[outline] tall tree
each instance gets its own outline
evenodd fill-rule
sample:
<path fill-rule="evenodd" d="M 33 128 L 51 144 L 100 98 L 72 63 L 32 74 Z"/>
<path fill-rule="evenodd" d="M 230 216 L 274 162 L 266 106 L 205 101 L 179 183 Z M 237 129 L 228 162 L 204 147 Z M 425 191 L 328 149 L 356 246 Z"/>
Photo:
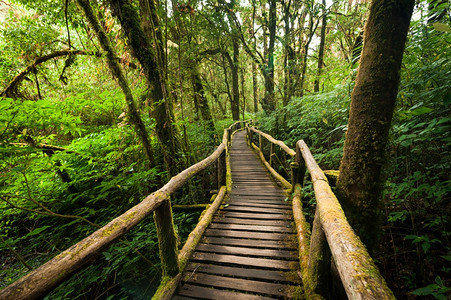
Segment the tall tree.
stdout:
<path fill-rule="evenodd" d="M 264 69 L 264 78 L 265 94 L 262 100 L 262 106 L 264 110 L 268 113 L 274 111 L 276 107 L 276 101 L 274 93 L 274 89 L 275 85 L 274 80 L 274 50 L 276 33 L 277 15 L 276 6 L 277 0 L 269 0 L 269 20 L 268 24 L 269 34 L 269 41 L 266 67 Z"/>
<path fill-rule="evenodd" d="M 144 1 L 141 5 L 149 15 L 145 16 L 149 18 L 148 22 L 150 30 L 156 34 L 153 37 L 155 46 L 153 47 L 148 37 L 144 31 L 138 14 L 135 8 L 128 0 L 109 0 L 113 15 L 119 19 L 122 28 L 128 39 L 128 44 L 133 54 L 140 63 L 143 69 L 150 91 L 150 95 L 153 114 L 156 122 L 156 133 L 161 145 L 164 160 L 166 168 L 170 176 L 172 176 L 182 169 L 179 165 L 180 161 L 177 160 L 177 154 L 181 149 L 176 134 L 173 117 L 172 108 L 167 91 L 166 79 L 164 73 L 165 57 L 162 45 L 163 43 L 156 13 L 156 8 L 153 1 Z"/>
<path fill-rule="evenodd" d="M 318 65 L 317 78 L 315 79 L 314 88 L 314 92 L 319 92 L 320 82 L 320 78 L 322 70 L 324 59 L 324 51 L 326 34 L 327 16 L 326 1 L 324 0 L 322 2 L 323 9 L 322 10 L 323 15 L 322 18 L 321 32 L 320 37 L 320 42 L 318 54 Z"/>
<path fill-rule="evenodd" d="M 355 85 L 352 96 L 348 127 L 344 148 L 344 153 L 340 166 L 340 172 L 337 184 L 337 195 L 350 222 L 370 251 L 374 250 L 378 242 L 383 214 L 384 201 L 381 199 L 382 187 L 381 169 L 385 161 L 385 151 L 400 79 L 400 70 L 406 38 L 415 0 L 375 0 L 371 3 L 369 18 L 366 25 L 363 50 Z"/>
<path fill-rule="evenodd" d="M 118 61 L 117 56 L 104 30 L 100 25 L 97 17 L 91 5 L 90 1 L 86 0 L 77 0 L 78 5 L 83 11 L 89 24 L 95 33 L 103 50 L 106 52 L 106 57 L 109 68 L 113 76 L 118 83 L 125 96 L 128 109 L 128 113 L 130 121 L 134 126 L 143 144 L 144 149 L 151 166 L 153 166 L 154 160 L 146 128 L 138 112 L 129 86 L 121 66 Z"/>
<path fill-rule="evenodd" d="M 239 66 L 238 64 L 239 50 L 238 38 L 234 35 L 232 43 L 233 43 L 233 60 L 231 64 L 232 76 L 232 87 L 233 99 L 231 107 L 233 120 L 239 120 L 239 78 L 238 74 Z"/>

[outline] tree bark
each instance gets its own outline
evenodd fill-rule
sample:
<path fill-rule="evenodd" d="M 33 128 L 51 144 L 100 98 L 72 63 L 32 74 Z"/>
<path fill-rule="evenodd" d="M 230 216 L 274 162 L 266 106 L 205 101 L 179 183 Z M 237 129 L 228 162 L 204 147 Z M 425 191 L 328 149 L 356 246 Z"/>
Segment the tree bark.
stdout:
<path fill-rule="evenodd" d="M 150 27 L 155 33 L 154 37 L 156 46 L 154 50 L 140 23 L 140 19 L 136 10 L 129 1 L 113 0 L 109 0 L 110 6 L 113 15 L 119 19 L 122 28 L 128 40 L 132 53 L 141 64 L 149 86 L 153 111 L 156 123 L 156 133 L 161 145 L 164 160 L 166 168 L 170 176 L 176 174 L 179 168 L 176 155 L 180 148 L 177 140 L 173 123 L 171 104 L 167 96 L 166 89 L 166 81 L 162 70 L 165 63 L 164 53 L 162 49 L 162 38 L 158 26 L 158 19 L 156 15 L 154 3 L 146 0 L 142 7 L 147 9 L 150 16 Z"/>
<path fill-rule="evenodd" d="M 385 151 L 398 88 L 402 58 L 411 15 L 414 7 L 414 0 L 374 0 L 371 5 L 369 18 L 365 30 L 364 46 L 354 89 L 352 95 L 348 128 L 337 186 L 337 195 L 350 222 L 370 251 L 374 250 L 377 244 L 381 229 L 384 203 L 381 198 L 382 188 L 381 169 L 385 162 Z"/>
<path fill-rule="evenodd" d="M 210 134 L 213 135 L 215 131 L 214 123 L 213 120 L 209 104 L 205 95 L 204 87 L 202 83 L 200 75 L 196 65 L 193 65 L 191 71 L 192 83 L 194 92 L 195 102 L 197 102 L 199 110 Z"/>
<path fill-rule="evenodd" d="M 291 0 L 287 1 L 289 2 L 282 1 L 284 12 L 283 18 L 284 22 L 284 67 L 283 72 L 284 76 L 283 97 L 283 106 L 287 105 L 291 97 L 292 83 L 293 83 L 292 76 L 292 71 L 294 56 L 293 50 L 291 46 L 291 29 L 290 25 L 291 17 L 290 19 L 291 13 L 290 15 Z"/>
<path fill-rule="evenodd" d="M 252 63 L 252 74 L 253 92 L 253 99 L 254 109 L 254 113 L 257 113 L 258 111 L 258 85 L 256 73 L 257 71 L 257 67 L 255 63 L 253 61 Z"/>
<path fill-rule="evenodd" d="M 136 108 L 134 100 L 129 86 L 122 69 L 117 59 L 113 48 L 105 32 L 101 26 L 91 6 L 90 1 L 86 0 L 77 0 L 78 5 L 83 11 L 89 24 L 95 33 L 103 50 L 106 52 L 106 57 L 109 68 L 113 76 L 118 83 L 125 96 L 128 109 L 128 114 L 131 122 L 134 126 L 142 143 L 151 168 L 154 164 L 154 160 L 148 135 L 146 128 Z"/>
<path fill-rule="evenodd" d="M 259 103 L 258 96 L 258 89 L 257 74 L 256 76 L 257 70 L 257 66 L 255 62 L 256 61 L 252 61 L 252 79 L 253 93 L 253 97 L 254 113 L 258 113 L 258 101 Z M 250 33 L 253 37 L 253 43 L 255 49 L 256 47 L 256 40 L 254 27 L 255 25 L 255 16 L 256 12 L 255 1 L 252 1 L 252 8 L 253 6 L 252 15 L 252 23 Z"/>
<path fill-rule="evenodd" d="M 231 63 L 232 79 L 232 92 L 233 96 L 231 106 L 232 113 L 232 117 L 234 121 L 238 121 L 239 119 L 239 82 L 238 65 L 239 47 L 238 42 L 236 38 L 233 38 L 233 62 Z"/>
<path fill-rule="evenodd" d="M 320 37 L 320 42 L 318 56 L 318 64 L 317 77 L 314 83 L 314 92 L 319 92 L 320 82 L 320 77 L 322 72 L 323 64 L 324 52 L 326 33 L 327 18 L 326 7 L 326 1 L 324 0 L 322 2 L 323 8 L 322 25 Z"/>
<path fill-rule="evenodd" d="M 276 106 L 276 103 L 274 95 L 274 50 L 276 31 L 276 23 L 277 19 L 276 10 L 276 0 L 270 0 L 269 3 L 270 7 L 269 12 L 269 40 L 266 69 L 264 71 L 265 92 L 265 96 L 262 100 L 262 107 L 267 114 L 275 110 Z"/>

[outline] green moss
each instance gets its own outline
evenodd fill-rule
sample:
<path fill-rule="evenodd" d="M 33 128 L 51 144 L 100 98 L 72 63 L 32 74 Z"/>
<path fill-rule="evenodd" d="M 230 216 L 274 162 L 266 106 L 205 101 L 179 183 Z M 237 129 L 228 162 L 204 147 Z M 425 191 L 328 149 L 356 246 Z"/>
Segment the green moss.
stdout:
<path fill-rule="evenodd" d="M 155 300 L 163 298 L 166 294 L 167 292 L 166 288 L 169 283 L 173 278 L 169 276 L 163 276 L 161 281 L 160 285 L 155 293 L 152 298 L 152 300 Z"/>
<path fill-rule="evenodd" d="M 301 286 L 297 286 L 292 289 L 291 294 L 292 299 L 298 300 L 305 299 L 306 299 L 305 292 L 304 294 L 304 290 Z"/>

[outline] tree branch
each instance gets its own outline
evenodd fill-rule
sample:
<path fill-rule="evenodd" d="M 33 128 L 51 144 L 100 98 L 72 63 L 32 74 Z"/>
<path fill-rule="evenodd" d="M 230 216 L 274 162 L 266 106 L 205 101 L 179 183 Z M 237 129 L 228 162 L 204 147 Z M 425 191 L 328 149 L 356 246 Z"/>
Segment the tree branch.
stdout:
<path fill-rule="evenodd" d="M 52 211 L 35 200 L 31 198 L 26 198 L 29 200 L 40 207 L 44 209 L 46 211 L 42 211 L 18 206 L 14 204 L 3 196 L 0 196 L 0 199 L 5 202 L 13 208 L 18 209 L 25 211 L 36 213 L 41 215 L 57 217 L 72 219 L 77 219 L 97 228 L 101 228 L 100 226 L 90 221 L 83 217 L 75 215 L 65 215 L 57 213 L 56 213 Z"/>
<path fill-rule="evenodd" d="M 100 57 L 102 53 L 92 51 L 74 50 L 59 50 L 44 56 L 39 57 L 22 71 L 17 75 L 13 79 L 4 90 L 0 93 L 0 97 L 7 97 L 14 98 L 15 94 L 14 92 L 19 83 L 24 79 L 26 75 L 34 70 L 36 66 L 49 60 L 55 58 L 70 55 L 94 55 Z"/>

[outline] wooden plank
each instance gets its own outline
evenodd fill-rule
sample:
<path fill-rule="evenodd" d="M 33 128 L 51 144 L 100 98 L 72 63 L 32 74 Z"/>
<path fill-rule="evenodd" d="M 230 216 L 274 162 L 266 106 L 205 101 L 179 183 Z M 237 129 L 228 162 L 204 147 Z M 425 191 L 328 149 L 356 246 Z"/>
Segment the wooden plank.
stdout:
<path fill-rule="evenodd" d="M 261 190 L 265 192 L 266 193 L 272 193 L 276 194 L 281 195 L 283 194 L 282 190 L 278 187 L 273 185 L 268 187 L 263 187 L 265 188 L 255 185 L 243 185 L 239 186 L 233 185 L 232 189 L 234 192 L 238 192 L 242 191 L 246 192 L 247 191 L 257 191 Z"/>
<path fill-rule="evenodd" d="M 194 297 L 205 299 L 219 299 L 254 300 L 269 300 L 273 298 L 264 297 L 256 295 L 246 294 L 241 293 L 232 291 L 222 290 L 204 287 L 189 284 L 185 284 L 179 289 L 178 294 L 183 296 Z M 193 299 L 192 297 L 188 299 Z"/>
<path fill-rule="evenodd" d="M 250 213 L 230 212 L 225 212 L 221 210 L 221 211 L 218 212 L 218 215 L 222 215 L 230 217 L 242 218 L 257 219 L 280 220 L 288 220 L 292 219 L 292 216 L 287 214 L 256 214 Z"/>
<path fill-rule="evenodd" d="M 238 197 L 232 194 L 229 197 L 228 202 L 233 202 L 231 201 L 239 202 L 244 204 L 249 203 L 256 203 L 265 204 L 272 205 L 270 204 L 277 205 L 286 205 L 290 207 L 291 207 L 291 201 L 285 201 L 286 198 L 281 198 L 283 197 L 277 198 L 264 198 L 256 196 L 254 196 Z"/>
<path fill-rule="evenodd" d="M 194 276 L 190 277 L 187 281 L 189 283 L 197 283 L 215 287 L 226 288 L 237 290 L 245 292 L 250 292 L 267 295 L 275 296 L 279 296 L 287 298 L 292 296 L 293 291 L 293 287 L 284 284 L 263 282 L 252 280 L 243 279 L 237 278 L 225 277 L 209 274 L 199 273 Z"/>
<path fill-rule="evenodd" d="M 267 194 L 263 192 L 255 193 L 232 191 L 233 194 L 229 195 L 232 197 L 232 196 L 236 197 L 253 198 L 273 200 L 282 200 L 286 198 L 287 197 L 283 194 L 275 195 Z"/>
<path fill-rule="evenodd" d="M 271 191 L 273 190 L 263 188 L 255 189 L 240 189 L 233 187 L 231 192 L 235 195 L 247 196 L 248 195 L 254 196 L 271 197 L 277 199 L 283 199 L 286 197 L 281 191 L 277 190 Z"/>
<path fill-rule="evenodd" d="M 245 278 L 257 280 L 267 280 L 275 282 L 283 282 L 295 284 L 301 284 L 301 280 L 298 275 L 294 276 L 292 272 L 286 272 L 278 271 L 247 268 L 233 267 L 216 265 L 199 263 L 189 263 L 185 269 L 186 272 L 197 272 L 220 275 Z"/>
<path fill-rule="evenodd" d="M 269 240 L 278 240 L 282 241 L 290 238 L 294 238 L 294 235 L 291 234 L 281 233 L 255 232 L 251 231 L 226 230 L 212 229 L 207 229 L 204 235 L 207 236 L 225 237 L 244 238 L 254 239 Z"/>
<path fill-rule="evenodd" d="M 285 204 L 289 206 L 291 205 L 291 201 L 284 201 L 284 198 L 264 198 L 256 196 L 256 197 L 249 196 L 243 197 L 240 198 L 243 200 L 239 200 L 241 199 L 235 195 L 231 194 L 229 197 L 228 201 L 244 201 L 241 203 L 247 203 L 247 202 L 251 203 L 270 204 L 274 204 L 278 205 Z"/>
<path fill-rule="evenodd" d="M 229 264 L 250 267 L 256 267 L 288 271 L 296 268 L 299 262 L 292 261 L 280 260 L 264 258 L 259 258 L 239 256 L 235 255 L 195 252 L 191 260 L 196 261 L 209 262 L 217 264 Z"/>
<path fill-rule="evenodd" d="M 266 232 L 276 232 L 290 233 L 294 234 L 293 228 L 288 224 L 288 226 L 274 226 L 258 225 L 242 224 L 212 223 L 209 227 L 209 228 L 214 229 L 220 229 L 241 230 L 251 231 Z"/>
<path fill-rule="evenodd" d="M 264 199 L 255 197 L 253 198 L 250 197 L 242 198 L 243 200 L 238 199 L 232 195 L 230 195 L 227 203 L 238 202 L 243 204 L 252 203 L 263 205 L 266 207 L 270 207 L 265 205 L 284 205 L 285 205 L 289 207 L 291 205 L 291 201 L 285 201 L 282 199 Z"/>
<path fill-rule="evenodd" d="M 267 203 L 255 202 L 253 201 L 251 202 L 235 200 L 230 200 L 230 199 L 225 203 L 227 204 L 241 206 L 261 207 L 276 208 L 287 210 L 291 211 L 292 209 L 290 205 L 285 203 L 286 202 L 276 203 Z"/>
<path fill-rule="evenodd" d="M 244 206 L 234 205 L 230 205 L 227 207 L 222 208 L 222 211 L 238 211 L 243 212 L 260 213 L 264 214 L 267 213 L 286 214 L 290 214 L 291 211 L 288 209 L 271 208 L 267 207 L 246 206 Z"/>
<path fill-rule="evenodd" d="M 282 250 L 274 249 L 260 249 L 243 247 L 229 246 L 217 245 L 205 244 L 201 243 L 196 247 L 196 251 L 200 252 L 217 253 L 230 254 L 237 255 L 250 256 L 265 257 L 278 258 L 282 258 L 290 260 L 297 260 L 297 253 L 293 251 Z"/>
<path fill-rule="evenodd" d="M 249 219 L 231 218 L 223 216 L 217 216 L 213 218 L 213 222 L 218 223 L 242 224 L 257 225 L 278 226 L 291 227 L 291 225 L 289 221 L 283 220 L 261 220 Z"/>
<path fill-rule="evenodd" d="M 250 247 L 263 248 L 270 248 L 290 250 L 297 250 L 297 246 L 294 239 L 285 241 L 279 241 L 265 240 L 263 244 L 261 240 L 244 239 L 225 237 L 205 237 L 200 241 L 204 243 L 223 245 L 230 245 Z"/>

